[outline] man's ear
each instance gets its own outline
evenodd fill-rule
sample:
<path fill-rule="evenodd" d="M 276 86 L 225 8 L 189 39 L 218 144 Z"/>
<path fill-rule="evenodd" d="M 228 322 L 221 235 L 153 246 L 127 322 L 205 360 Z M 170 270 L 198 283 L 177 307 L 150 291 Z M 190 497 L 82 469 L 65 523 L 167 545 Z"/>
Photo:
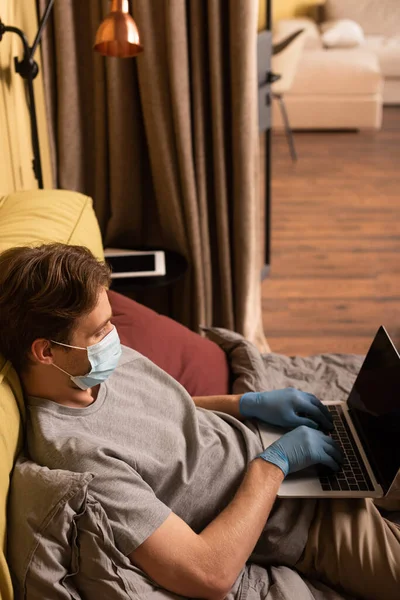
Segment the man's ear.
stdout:
<path fill-rule="evenodd" d="M 53 355 L 51 343 L 50 341 L 43 338 L 38 338 L 32 343 L 31 348 L 31 358 L 34 363 L 38 364 L 44 364 L 48 365 L 53 363 Z"/>

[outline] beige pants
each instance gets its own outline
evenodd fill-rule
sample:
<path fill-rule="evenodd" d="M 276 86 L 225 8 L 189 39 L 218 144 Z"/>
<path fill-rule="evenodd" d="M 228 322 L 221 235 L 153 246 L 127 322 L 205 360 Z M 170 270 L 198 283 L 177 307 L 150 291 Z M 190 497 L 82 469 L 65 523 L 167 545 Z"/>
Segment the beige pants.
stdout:
<path fill-rule="evenodd" d="M 315 516 L 310 528 L 309 536 L 304 553 L 296 567 L 304 575 L 317 578 L 363 600 L 400 600 L 400 527 L 383 518 L 372 501 L 368 499 L 333 499 L 318 501 Z"/>

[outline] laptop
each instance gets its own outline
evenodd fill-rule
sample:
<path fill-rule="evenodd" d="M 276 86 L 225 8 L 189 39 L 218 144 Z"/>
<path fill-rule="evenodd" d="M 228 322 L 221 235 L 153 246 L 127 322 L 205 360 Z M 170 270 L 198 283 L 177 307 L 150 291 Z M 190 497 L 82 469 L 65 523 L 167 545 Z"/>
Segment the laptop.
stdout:
<path fill-rule="evenodd" d="M 366 497 L 379 498 L 389 494 L 400 499 L 400 356 L 384 327 L 381 325 L 367 354 L 348 398 L 346 402 L 336 401 L 322 402 L 327 406 L 333 417 L 334 431 L 330 434 L 340 445 L 345 455 L 345 461 L 340 471 L 336 474 L 329 468 L 319 466 L 311 467 L 287 476 L 281 485 L 278 493 L 278 497 Z M 267 447 L 282 436 L 287 430 L 258 422 L 262 443 Z"/>

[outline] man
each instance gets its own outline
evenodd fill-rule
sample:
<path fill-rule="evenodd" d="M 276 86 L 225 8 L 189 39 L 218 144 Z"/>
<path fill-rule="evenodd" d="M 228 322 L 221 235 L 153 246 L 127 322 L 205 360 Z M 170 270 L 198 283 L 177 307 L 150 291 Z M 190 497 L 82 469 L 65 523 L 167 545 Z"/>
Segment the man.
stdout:
<path fill-rule="evenodd" d="M 249 558 L 263 564 L 287 564 L 363 598 L 394 600 L 400 597 L 400 530 L 382 518 L 371 501 L 347 501 L 277 500 L 276 495 L 286 474 L 319 463 L 338 470 L 343 456 L 327 433 L 331 427 L 329 414 L 316 397 L 291 389 L 240 396 L 191 398 L 183 387 L 138 352 L 120 346 L 106 291 L 109 281 L 109 269 L 82 247 L 55 244 L 33 248 L 15 248 L 0 254 L 0 351 L 11 360 L 20 375 L 28 407 L 28 448 L 32 459 L 45 466 L 81 472 L 92 471 L 91 493 L 103 506 L 111 523 L 117 547 L 162 587 L 186 597 L 221 599 L 227 595 Z M 254 421 L 243 422 L 250 416 L 292 429 L 270 447 L 264 450 Z"/>

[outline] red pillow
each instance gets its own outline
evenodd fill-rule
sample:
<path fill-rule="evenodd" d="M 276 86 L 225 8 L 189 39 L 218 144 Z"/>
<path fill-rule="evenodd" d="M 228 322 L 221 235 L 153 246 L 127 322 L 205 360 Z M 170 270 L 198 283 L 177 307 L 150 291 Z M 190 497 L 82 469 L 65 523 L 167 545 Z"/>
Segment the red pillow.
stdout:
<path fill-rule="evenodd" d="M 117 329 L 122 343 L 136 350 L 151 360 L 168 373 L 184 386 L 191 396 L 221 395 L 229 393 L 229 368 L 225 352 L 215 343 L 206 339 L 177 322 L 152 310 L 121 294 L 109 290 L 108 294 L 113 313 L 113 322 Z"/>

